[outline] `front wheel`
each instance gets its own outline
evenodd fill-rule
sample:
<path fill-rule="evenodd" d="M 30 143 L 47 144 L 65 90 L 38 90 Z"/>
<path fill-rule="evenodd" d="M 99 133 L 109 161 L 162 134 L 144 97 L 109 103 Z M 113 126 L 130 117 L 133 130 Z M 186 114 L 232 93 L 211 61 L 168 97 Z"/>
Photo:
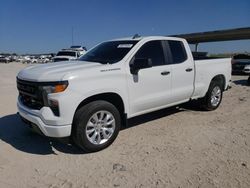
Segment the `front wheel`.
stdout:
<path fill-rule="evenodd" d="M 99 100 L 101 101 L 95 101 L 85 105 L 78 110 L 77 111 L 74 118 L 72 137 L 75 143 L 81 148 L 87 151 L 94 152 L 101 150 L 107 147 L 113 143 L 118 134 L 120 129 L 121 123 L 120 113 L 114 105 L 108 102 Z"/>
<path fill-rule="evenodd" d="M 202 99 L 203 101 L 202 107 L 206 110 L 210 110 L 208 111 L 214 110 L 218 108 L 222 100 L 223 92 L 221 84 L 217 82 L 213 81 L 212 81 L 207 92 L 206 96 Z"/>

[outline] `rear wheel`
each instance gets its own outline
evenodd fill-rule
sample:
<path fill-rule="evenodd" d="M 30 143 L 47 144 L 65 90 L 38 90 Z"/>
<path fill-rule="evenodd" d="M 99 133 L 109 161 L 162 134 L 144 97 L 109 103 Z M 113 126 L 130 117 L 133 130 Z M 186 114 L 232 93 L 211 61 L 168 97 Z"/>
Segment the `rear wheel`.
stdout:
<path fill-rule="evenodd" d="M 206 110 L 214 110 L 218 108 L 222 100 L 223 93 L 222 86 L 219 82 L 213 81 L 210 84 L 209 88 L 206 95 L 202 100 L 202 107 Z"/>
<path fill-rule="evenodd" d="M 248 78 L 248 82 L 247 82 L 249 86 L 250 84 L 250 75 Z"/>
<path fill-rule="evenodd" d="M 101 101 L 95 101 L 85 105 L 78 110 L 77 111 L 74 120 L 73 128 L 73 132 L 72 136 L 75 143 L 81 148 L 87 151 L 93 152 L 101 150 L 111 145 L 117 136 L 120 130 L 121 122 L 120 114 L 116 107 L 112 104 L 108 102 L 99 100 Z"/>

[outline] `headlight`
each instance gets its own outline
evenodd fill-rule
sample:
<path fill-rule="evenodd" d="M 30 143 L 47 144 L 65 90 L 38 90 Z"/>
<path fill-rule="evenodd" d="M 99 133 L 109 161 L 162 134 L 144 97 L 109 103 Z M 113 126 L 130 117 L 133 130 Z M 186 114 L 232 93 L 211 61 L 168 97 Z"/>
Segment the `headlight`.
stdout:
<path fill-rule="evenodd" d="M 62 81 L 60 82 L 51 82 L 45 83 L 39 87 L 42 92 L 43 99 L 44 105 L 50 107 L 53 112 L 56 116 L 59 116 L 59 104 L 57 100 L 49 99 L 47 94 L 58 93 L 65 91 L 68 85 L 68 81 Z"/>
<path fill-rule="evenodd" d="M 41 89 L 47 93 L 48 94 L 53 93 L 57 93 L 62 92 L 67 88 L 68 84 L 68 82 L 64 81 L 66 82 L 62 82 L 61 84 L 61 82 L 49 85 L 41 86 Z"/>

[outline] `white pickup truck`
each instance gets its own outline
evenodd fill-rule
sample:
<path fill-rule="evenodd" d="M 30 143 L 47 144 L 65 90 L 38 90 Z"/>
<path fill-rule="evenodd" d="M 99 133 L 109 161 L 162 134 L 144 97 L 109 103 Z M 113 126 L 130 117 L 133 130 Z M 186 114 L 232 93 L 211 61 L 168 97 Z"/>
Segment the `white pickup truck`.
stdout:
<path fill-rule="evenodd" d="M 222 98 L 223 91 L 227 90 L 230 84 L 231 76 L 231 59 L 198 60 L 194 60 L 188 44 L 184 39 L 169 37 L 133 37 L 108 41 L 100 44 L 93 48 L 78 60 L 70 63 L 64 62 L 42 65 L 28 67 L 20 71 L 17 76 L 17 87 L 19 91 L 19 95 L 17 104 L 19 113 L 23 120 L 32 127 L 39 130 L 45 135 L 49 137 L 67 137 L 71 136 L 76 144 L 83 149 L 90 151 L 97 151 L 106 148 L 115 140 L 122 125 L 126 124 L 127 119 L 143 114 L 179 104 L 196 99 L 200 99 L 203 107 L 208 110 L 214 110 L 220 105 Z"/>
<path fill-rule="evenodd" d="M 76 60 L 81 56 L 86 53 L 86 49 L 85 47 L 77 46 L 71 46 L 71 48 L 67 49 L 63 49 L 57 53 L 55 57 L 52 58 L 53 63 L 54 62 L 65 61 L 72 61 Z"/>

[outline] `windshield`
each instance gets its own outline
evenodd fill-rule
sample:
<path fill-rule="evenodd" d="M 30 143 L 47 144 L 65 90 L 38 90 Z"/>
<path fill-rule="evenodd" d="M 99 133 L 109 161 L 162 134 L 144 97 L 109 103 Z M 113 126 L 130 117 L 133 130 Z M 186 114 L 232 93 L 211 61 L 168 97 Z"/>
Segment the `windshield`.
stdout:
<path fill-rule="evenodd" d="M 106 42 L 102 43 L 91 50 L 81 57 L 80 60 L 85 61 L 93 62 L 106 63 L 112 64 L 117 62 L 123 59 L 125 56 L 133 47 L 138 41 L 133 40 L 129 40 L 127 41 L 114 41 Z"/>
<path fill-rule="evenodd" d="M 76 52 L 70 51 L 59 51 L 57 54 L 57 56 L 71 56 L 75 57 L 76 56 Z"/>

